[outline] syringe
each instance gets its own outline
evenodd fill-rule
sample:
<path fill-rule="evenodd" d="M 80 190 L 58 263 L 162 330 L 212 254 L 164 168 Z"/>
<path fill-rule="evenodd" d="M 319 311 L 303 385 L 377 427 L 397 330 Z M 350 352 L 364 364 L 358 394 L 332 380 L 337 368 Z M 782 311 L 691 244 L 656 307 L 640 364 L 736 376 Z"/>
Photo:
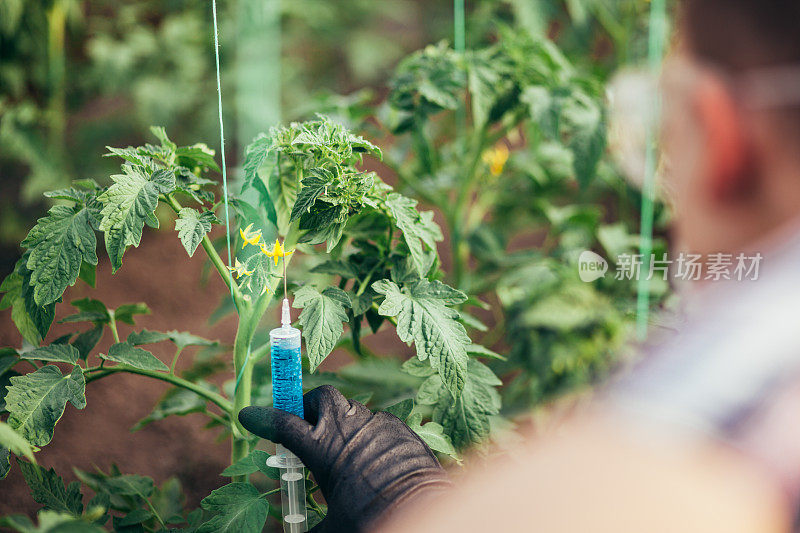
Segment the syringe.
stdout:
<path fill-rule="evenodd" d="M 288 299 L 284 297 L 282 305 L 281 327 L 273 329 L 270 333 L 273 398 L 273 407 L 292 413 L 303 418 L 301 347 L 300 331 L 292 327 Z M 298 533 L 307 531 L 307 523 L 304 466 L 296 456 L 280 444 L 276 444 L 276 453 L 267 460 L 267 465 L 280 469 L 281 497 L 284 532 Z"/>

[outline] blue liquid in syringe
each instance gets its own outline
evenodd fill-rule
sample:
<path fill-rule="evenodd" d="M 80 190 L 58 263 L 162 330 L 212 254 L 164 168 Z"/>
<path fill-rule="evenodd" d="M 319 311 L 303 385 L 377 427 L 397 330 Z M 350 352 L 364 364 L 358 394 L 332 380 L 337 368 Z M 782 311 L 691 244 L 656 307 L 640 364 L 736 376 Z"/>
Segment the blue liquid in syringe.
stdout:
<path fill-rule="evenodd" d="M 271 359 L 273 394 L 273 407 L 291 413 L 303 418 L 304 414 L 302 395 L 302 374 L 300 336 L 299 330 L 289 327 L 283 327 L 270 331 L 271 349 Z"/>

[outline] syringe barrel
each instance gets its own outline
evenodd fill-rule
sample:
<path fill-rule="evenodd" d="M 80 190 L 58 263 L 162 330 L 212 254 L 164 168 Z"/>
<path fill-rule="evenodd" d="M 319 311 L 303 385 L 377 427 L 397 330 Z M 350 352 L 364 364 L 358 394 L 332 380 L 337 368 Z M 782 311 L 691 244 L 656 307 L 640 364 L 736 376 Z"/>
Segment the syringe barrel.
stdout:
<path fill-rule="evenodd" d="M 273 396 L 273 407 L 303 417 L 301 349 L 301 338 L 299 330 L 290 326 L 284 326 L 270 331 Z M 296 456 L 280 444 L 276 444 L 276 454 L 268 459 L 267 464 L 280 469 L 281 496 L 284 532 L 289 533 L 301 533 L 307 531 L 307 523 L 304 466 Z"/>
<path fill-rule="evenodd" d="M 273 407 L 291 413 L 303 418 L 302 381 L 301 350 L 301 336 L 299 330 L 290 326 L 285 326 L 271 330 L 270 335 L 273 396 Z"/>

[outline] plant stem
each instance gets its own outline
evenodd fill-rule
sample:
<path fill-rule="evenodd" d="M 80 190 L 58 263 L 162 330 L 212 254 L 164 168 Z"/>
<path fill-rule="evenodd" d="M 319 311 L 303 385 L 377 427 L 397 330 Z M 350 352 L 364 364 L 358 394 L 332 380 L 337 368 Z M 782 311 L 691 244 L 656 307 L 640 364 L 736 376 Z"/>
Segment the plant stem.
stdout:
<path fill-rule="evenodd" d="M 87 369 L 85 372 L 87 384 L 98 379 L 105 377 L 112 374 L 123 372 L 145 376 L 164 381 L 189 390 L 210 401 L 218 406 L 225 412 L 229 414 L 233 413 L 233 407 L 230 401 L 223 396 L 177 376 L 162 372 L 140 369 L 125 365 L 120 364 L 102 369 L 98 367 Z"/>
<path fill-rule="evenodd" d="M 271 301 L 280 279 L 271 282 L 270 291 L 256 300 L 255 304 L 244 310 L 240 313 L 239 324 L 234 344 L 233 360 L 234 364 L 234 375 L 239 382 L 234 392 L 231 420 L 232 445 L 231 456 L 231 465 L 249 455 L 249 441 L 246 437 L 247 433 L 238 420 L 238 412 L 251 404 L 252 370 L 253 357 L 247 358 L 247 352 L 250 347 L 258 325 Z M 292 224 L 284 240 L 284 248 L 292 248 L 296 246 L 299 235 L 296 224 Z M 232 481 L 246 481 L 247 475 L 233 477 Z M 290 262 L 293 255 L 285 259 L 286 263 Z M 241 373 L 241 379 L 238 378 Z"/>
<path fill-rule="evenodd" d="M 113 310 L 109 309 L 108 315 L 110 319 L 109 324 L 115 343 L 120 343 L 120 338 L 118 332 L 116 323 L 115 314 Z"/>
<path fill-rule="evenodd" d="M 176 364 L 181 353 L 183 349 L 183 347 L 178 347 L 173 358 L 172 364 L 171 365 L 170 374 L 175 375 L 175 372 Z"/>

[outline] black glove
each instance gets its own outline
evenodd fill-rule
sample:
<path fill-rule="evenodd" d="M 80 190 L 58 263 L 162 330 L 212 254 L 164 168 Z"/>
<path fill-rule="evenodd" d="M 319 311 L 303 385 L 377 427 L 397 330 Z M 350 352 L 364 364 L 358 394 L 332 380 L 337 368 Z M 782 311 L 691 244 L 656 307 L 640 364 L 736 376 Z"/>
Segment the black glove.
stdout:
<path fill-rule="evenodd" d="M 263 438 L 280 443 L 297 455 L 311 471 L 328 505 L 328 515 L 311 531 L 356 533 L 368 530 L 382 517 L 402 504 L 422 496 L 431 496 L 449 488 L 451 484 L 433 453 L 417 434 L 394 415 L 384 412 L 373 413 L 361 403 L 348 400 L 334 388 L 326 384 L 303 395 L 305 420 L 275 408 L 247 407 L 240 411 L 239 420 L 246 429 Z"/>

